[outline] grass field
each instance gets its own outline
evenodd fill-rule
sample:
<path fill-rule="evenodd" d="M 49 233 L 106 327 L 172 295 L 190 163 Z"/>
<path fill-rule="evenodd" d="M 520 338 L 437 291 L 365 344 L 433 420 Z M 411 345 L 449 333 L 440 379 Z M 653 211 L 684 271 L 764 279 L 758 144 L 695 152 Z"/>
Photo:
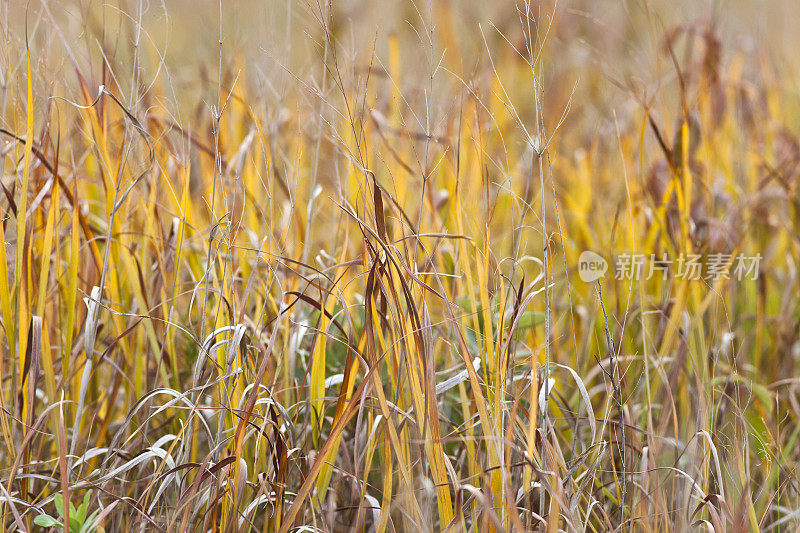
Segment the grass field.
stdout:
<path fill-rule="evenodd" d="M 798 531 L 800 520 L 800 90 L 797 85 L 800 9 L 791 2 L 544 1 L 366 0 L 168 1 L 0 0 L 0 242 L 0 517 L 3 531 L 500 531 Z"/>

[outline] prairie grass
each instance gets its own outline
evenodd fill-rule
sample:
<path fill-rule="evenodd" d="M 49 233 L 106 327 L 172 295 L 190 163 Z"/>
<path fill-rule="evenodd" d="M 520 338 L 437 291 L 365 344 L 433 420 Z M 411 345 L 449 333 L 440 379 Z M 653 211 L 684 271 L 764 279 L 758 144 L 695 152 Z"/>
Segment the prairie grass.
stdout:
<path fill-rule="evenodd" d="M 800 133 L 792 2 L 737 5 L 655 2 L 354 2 L 73 2 L 2 2 L 2 52 L 0 56 L 0 242 L 0 436 L 0 517 L 3 531 L 180 531 L 792 531 L 800 527 L 798 480 L 800 422 Z M 626 277 L 618 270 L 634 253 L 668 268 Z M 586 282 L 581 267 L 587 249 L 608 261 L 605 277 Z M 679 260 L 691 256 L 704 266 L 696 279 L 681 274 Z M 757 272 L 734 276 L 740 256 L 758 256 Z M 711 263 L 731 274 L 713 276 Z"/>

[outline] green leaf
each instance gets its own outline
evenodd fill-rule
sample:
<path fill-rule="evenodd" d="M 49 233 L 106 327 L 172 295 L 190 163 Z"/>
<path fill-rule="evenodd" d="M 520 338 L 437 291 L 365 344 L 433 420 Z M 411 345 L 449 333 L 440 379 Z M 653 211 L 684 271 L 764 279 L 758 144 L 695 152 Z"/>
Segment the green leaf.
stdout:
<path fill-rule="evenodd" d="M 84 498 L 83 503 L 80 504 L 77 511 L 77 517 L 80 524 L 84 523 L 88 508 L 89 503 L 89 499 L 91 495 L 90 493 L 87 493 Z"/>
<path fill-rule="evenodd" d="M 59 526 L 61 526 L 61 523 L 57 521 L 57 520 L 50 516 L 45 514 L 41 514 L 34 518 L 34 523 L 39 526 L 45 528 L 49 528 Z"/>
<path fill-rule="evenodd" d="M 85 495 L 83 501 L 83 506 L 84 506 L 88 509 L 92 492 L 91 490 L 88 490 Z"/>
<path fill-rule="evenodd" d="M 80 533 L 83 525 L 82 519 L 81 521 L 78 516 L 71 514 L 70 517 L 70 533 Z"/>
<path fill-rule="evenodd" d="M 63 517 L 63 499 L 62 494 L 58 493 L 54 495 L 54 503 L 56 507 L 57 512 L 59 516 Z"/>
<path fill-rule="evenodd" d="M 543 323 L 545 315 L 540 312 L 526 311 L 520 316 L 517 328 L 517 330 L 522 333 L 528 330 L 534 326 L 539 325 Z"/>
<path fill-rule="evenodd" d="M 93 527 L 98 516 L 101 511 L 98 509 L 88 516 L 81 529 L 81 533 L 88 533 L 93 531 Z"/>

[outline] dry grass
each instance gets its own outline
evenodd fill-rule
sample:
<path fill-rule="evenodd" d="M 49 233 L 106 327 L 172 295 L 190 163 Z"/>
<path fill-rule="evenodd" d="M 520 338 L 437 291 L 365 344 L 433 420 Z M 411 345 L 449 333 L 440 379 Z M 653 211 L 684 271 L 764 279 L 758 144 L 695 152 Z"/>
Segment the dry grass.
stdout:
<path fill-rule="evenodd" d="M 7 532 L 70 522 L 70 531 L 424 531 L 795 530 L 800 524 L 797 469 L 800 464 L 800 291 L 800 145 L 792 50 L 745 6 L 677 8 L 655 0 L 604 7 L 588 1 L 552 3 L 315 3 L 294 3 L 6 2 L 2 4 L 0 203 L 0 316 L 3 332 L 0 366 L 0 517 Z M 761 254 L 758 279 L 687 279 L 671 273 L 587 283 L 578 276 L 579 255 L 585 250 L 597 251 L 612 264 L 629 252 L 663 257 Z M 798 9 L 774 3 L 767 19 L 795 16 Z"/>

